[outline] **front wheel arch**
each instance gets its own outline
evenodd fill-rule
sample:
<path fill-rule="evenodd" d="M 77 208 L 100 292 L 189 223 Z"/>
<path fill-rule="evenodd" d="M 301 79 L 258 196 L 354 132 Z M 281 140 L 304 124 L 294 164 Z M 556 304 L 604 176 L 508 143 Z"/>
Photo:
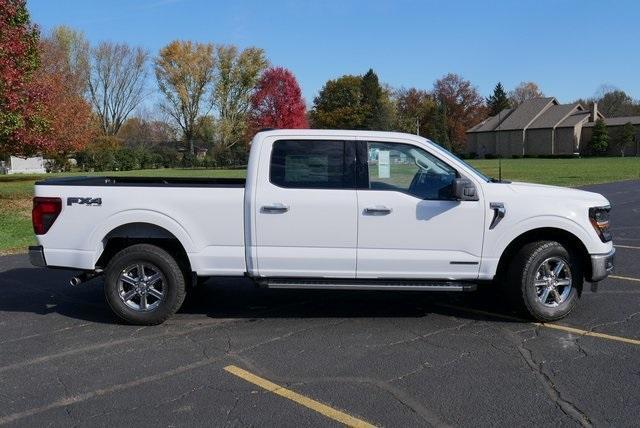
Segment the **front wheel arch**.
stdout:
<path fill-rule="evenodd" d="M 505 277 L 509 264 L 520 250 L 526 245 L 538 241 L 555 241 L 560 243 L 570 252 L 576 255 L 582 266 L 582 271 L 585 278 L 591 278 L 591 269 L 590 256 L 586 247 L 580 239 L 575 235 L 563 229 L 551 228 L 538 228 L 526 232 L 513 239 L 507 246 L 500 257 L 496 273 L 495 278 L 500 283 L 504 282 Z"/>

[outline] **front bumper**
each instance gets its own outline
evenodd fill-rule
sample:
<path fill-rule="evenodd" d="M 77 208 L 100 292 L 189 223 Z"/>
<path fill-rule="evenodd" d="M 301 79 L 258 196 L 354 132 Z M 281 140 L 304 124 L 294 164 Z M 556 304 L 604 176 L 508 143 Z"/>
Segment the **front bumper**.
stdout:
<path fill-rule="evenodd" d="M 591 255 L 591 278 L 587 279 L 591 282 L 596 282 L 604 279 L 612 272 L 614 268 L 614 264 L 615 248 L 606 254 Z"/>
<path fill-rule="evenodd" d="M 44 250 L 42 246 L 29 246 L 29 257 L 30 263 L 34 266 L 41 267 L 45 267 L 47 266 L 44 254 Z"/>

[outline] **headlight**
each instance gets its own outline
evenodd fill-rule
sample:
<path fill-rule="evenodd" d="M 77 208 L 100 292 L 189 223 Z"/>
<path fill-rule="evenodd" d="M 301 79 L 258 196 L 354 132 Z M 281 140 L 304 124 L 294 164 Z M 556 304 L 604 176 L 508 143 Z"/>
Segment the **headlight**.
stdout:
<path fill-rule="evenodd" d="M 612 235 L 610 229 L 609 215 L 611 207 L 609 205 L 604 207 L 594 207 L 589 209 L 589 218 L 592 225 L 603 242 L 608 242 L 612 240 Z"/>

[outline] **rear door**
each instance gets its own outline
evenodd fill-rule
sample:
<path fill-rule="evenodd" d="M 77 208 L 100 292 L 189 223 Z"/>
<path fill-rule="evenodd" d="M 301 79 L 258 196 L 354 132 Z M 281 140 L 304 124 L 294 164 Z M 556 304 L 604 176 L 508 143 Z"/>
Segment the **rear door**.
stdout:
<path fill-rule="evenodd" d="M 301 139 L 293 140 L 281 139 L 265 145 L 260 167 L 269 169 L 266 173 L 261 171 L 257 186 L 255 206 L 257 256 L 258 274 L 263 277 L 321 277 L 354 278 L 356 269 L 357 225 L 358 217 L 355 184 L 355 141 L 351 139 Z"/>
<path fill-rule="evenodd" d="M 478 275 L 484 231 L 484 211 L 481 194 L 479 201 L 457 201 L 452 196 L 452 182 L 460 174 L 454 168 L 420 146 L 405 143 L 367 141 L 358 143 L 358 154 L 361 173 L 358 194 L 358 233 L 357 278 L 364 278 L 476 279 Z"/>

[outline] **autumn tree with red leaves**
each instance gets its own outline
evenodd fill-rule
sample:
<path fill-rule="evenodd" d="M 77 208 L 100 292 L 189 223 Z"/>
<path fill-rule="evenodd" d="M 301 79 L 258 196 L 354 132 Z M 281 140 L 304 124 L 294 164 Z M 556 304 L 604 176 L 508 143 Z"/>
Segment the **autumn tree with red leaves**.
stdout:
<path fill-rule="evenodd" d="M 48 122 L 47 136 L 50 142 L 46 151 L 48 155 L 64 158 L 68 153 L 83 149 L 96 134 L 96 127 L 93 121 L 91 106 L 83 96 L 86 89 L 88 69 L 88 45 L 80 32 L 70 37 L 75 32 L 65 27 L 59 27 L 48 37 L 41 40 L 40 45 L 40 52 L 41 64 L 35 75 L 34 81 L 44 90 L 43 113 Z M 75 46 L 69 44 L 69 39 L 76 39 Z"/>
<path fill-rule="evenodd" d="M 306 106 L 301 94 L 301 90 L 295 77 L 289 70 L 281 67 L 272 67 L 264 71 L 258 83 L 251 100 L 250 128 L 253 134 L 263 128 L 284 128 L 288 129 L 307 128 Z"/>
<path fill-rule="evenodd" d="M 44 97 L 43 89 L 36 85 L 33 78 L 39 66 L 38 44 L 39 32 L 36 26 L 32 24 L 24 0 L 0 0 L 0 152 L 7 154 L 29 154 L 47 148 L 50 142 L 46 134 L 48 123 L 42 112 L 42 105 Z"/>
<path fill-rule="evenodd" d="M 61 31 L 53 32 L 51 37 L 41 40 L 38 28 L 32 24 L 24 0 L 0 0 L 0 154 L 27 155 L 42 153 L 55 157 L 62 156 L 84 147 L 93 135 L 91 107 L 83 97 L 86 70 L 76 64 L 72 68 L 68 40 Z"/>
<path fill-rule="evenodd" d="M 452 145 L 454 150 L 461 152 L 465 152 L 466 130 L 483 120 L 487 115 L 487 109 L 484 102 L 484 98 L 480 94 L 475 86 L 469 81 L 456 74 L 450 73 L 434 82 L 434 88 L 433 92 L 436 100 L 442 105 L 447 130 L 448 138 Z"/>

